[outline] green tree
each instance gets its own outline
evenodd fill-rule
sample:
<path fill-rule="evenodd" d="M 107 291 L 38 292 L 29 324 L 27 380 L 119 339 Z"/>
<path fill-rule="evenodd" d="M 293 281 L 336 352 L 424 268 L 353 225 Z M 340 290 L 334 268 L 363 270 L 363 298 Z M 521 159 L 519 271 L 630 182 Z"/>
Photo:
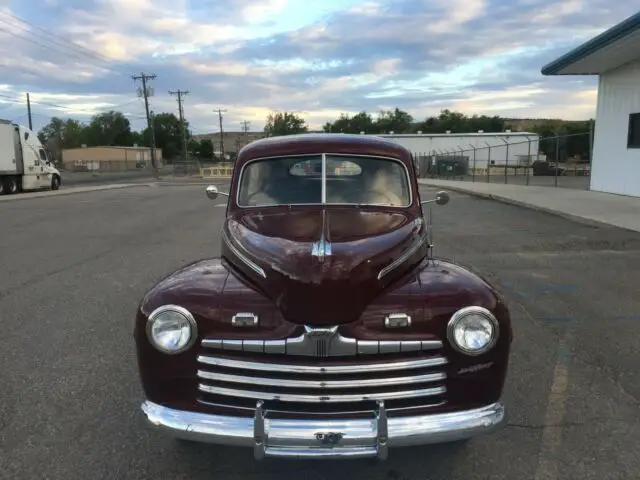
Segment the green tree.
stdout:
<path fill-rule="evenodd" d="M 43 144 L 53 140 L 62 148 L 73 148 L 81 146 L 85 138 L 85 126 L 78 121 L 73 119 L 64 120 L 57 117 L 52 117 L 51 121 L 38 132 L 38 137 Z"/>
<path fill-rule="evenodd" d="M 178 117 L 172 113 L 165 113 L 154 114 L 152 121 L 155 137 L 155 142 L 156 148 L 161 148 L 164 159 L 172 159 L 181 154 L 183 146 L 183 135 L 187 135 L 187 142 L 190 137 L 188 127 L 188 122 L 184 121 L 184 131 L 181 127 Z M 145 140 L 144 144 L 148 146 L 151 145 L 151 133 L 149 129 L 145 129 L 143 134 Z"/>
<path fill-rule="evenodd" d="M 53 117 L 48 124 L 43 127 L 38 133 L 38 137 L 42 144 L 46 146 L 52 154 L 54 159 L 59 160 L 61 157 L 61 150 L 69 148 L 77 148 L 86 142 L 86 126 L 74 119 L 70 119 L 64 120 L 58 117 Z"/>
<path fill-rule="evenodd" d="M 213 159 L 214 155 L 214 147 L 212 141 L 209 139 L 203 139 L 199 142 L 198 149 L 198 154 L 200 158 L 205 159 Z"/>
<path fill-rule="evenodd" d="M 268 115 L 264 129 L 264 132 L 269 136 L 278 136 L 296 134 L 307 132 L 308 128 L 304 119 L 294 113 L 288 112 L 274 112 Z"/>
<path fill-rule="evenodd" d="M 130 122 L 121 112 L 113 111 L 94 115 L 85 130 L 86 144 L 92 146 L 131 146 L 133 143 L 133 134 L 131 130 Z"/>
<path fill-rule="evenodd" d="M 376 128 L 379 133 L 388 133 L 392 132 L 397 133 L 411 133 L 415 130 L 413 117 L 407 112 L 396 107 L 394 110 L 380 111 L 376 120 Z"/>
<path fill-rule="evenodd" d="M 188 143 L 187 148 L 189 155 L 196 157 L 200 156 L 200 142 L 197 141 L 192 138 L 190 138 Z"/>
<path fill-rule="evenodd" d="M 341 114 L 340 118 L 333 122 L 327 122 L 323 127 L 324 132 L 332 133 L 350 133 L 357 134 L 363 132 L 367 134 L 377 133 L 377 127 L 372 117 L 366 112 L 362 111 L 352 117 L 347 114 Z"/>
<path fill-rule="evenodd" d="M 476 115 L 469 117 L 462 113 L 444 109 L 440 113 L 437 117 L 435 116 L 428 117 L 425 121 L 417 124 L 415 129 L 427 133 L 445 133 L 450 130 L 453 133 L 469 133 L 481 130 L 485 132 L 500 132 L 505 130 L 505 120 L 497 116 L 490 117 L 485 115 L 480 116 Z"/>

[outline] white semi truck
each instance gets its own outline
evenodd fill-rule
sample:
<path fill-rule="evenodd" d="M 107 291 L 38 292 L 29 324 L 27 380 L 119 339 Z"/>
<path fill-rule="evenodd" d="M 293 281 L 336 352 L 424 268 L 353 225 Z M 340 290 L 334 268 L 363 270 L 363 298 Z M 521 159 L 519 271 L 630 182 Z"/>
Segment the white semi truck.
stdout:
<path fill-rule="evenodd" d="M 35 133 L 21 125 L 15 124 L 7 120 L 0 119 L 0 194 L 11 194 L 23 191 L 47 189 L 57 190 L 61 183 L 61 176 L 59 171 L 51 164 L 51 160 Z"/>

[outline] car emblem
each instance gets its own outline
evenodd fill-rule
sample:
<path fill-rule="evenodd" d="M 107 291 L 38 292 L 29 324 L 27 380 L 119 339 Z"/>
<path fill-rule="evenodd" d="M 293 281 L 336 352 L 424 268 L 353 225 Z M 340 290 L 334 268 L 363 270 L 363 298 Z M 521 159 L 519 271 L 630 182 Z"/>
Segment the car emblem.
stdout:
<path fill-rule="evenodd" d="M 305 326 L 305 335 L 313 344 L 315 352 L 315 356 L 320 357 L 327 357 L 330 353 L 331 342 L 336 335 L 338 328 L 337 326 L 329 328 L 317 328 Z"/>

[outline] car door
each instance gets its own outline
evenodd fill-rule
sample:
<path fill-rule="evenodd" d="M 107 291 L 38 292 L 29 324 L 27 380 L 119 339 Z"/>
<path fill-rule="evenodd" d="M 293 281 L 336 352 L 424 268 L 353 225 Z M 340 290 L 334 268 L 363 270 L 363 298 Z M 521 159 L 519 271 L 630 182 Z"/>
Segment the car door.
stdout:
<path fill-rule="evenodd" d="M 38 160 L 40 172 L 39 186 L 43 188 L 50 187 L 52 179 L 50 170 L 47 166 L 48 159 L 45 150 L 42 148 L 38 148 Z"/>

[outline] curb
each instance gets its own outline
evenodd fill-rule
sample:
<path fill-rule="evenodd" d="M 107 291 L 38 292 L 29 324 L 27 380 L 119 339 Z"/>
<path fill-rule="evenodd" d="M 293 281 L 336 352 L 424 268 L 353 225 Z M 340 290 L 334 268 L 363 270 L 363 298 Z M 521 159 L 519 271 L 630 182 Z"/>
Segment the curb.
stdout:
<path fill-rule="evenodd" d="M 139 183 L 135 184 L 123 184 L 103 185 L 92 187 L 72 187 L 68 189 L 61 189 L 56 191 L 32 192 L 25 192 L 7 196 L 0 197 L 0 202 L 7 202 L 33 200 L 43 198 L 55 197 L 83 193 L 90 193 L 100 191 L 105 191 L 137 187 L 149 187 L 151 183 Z"/>
<path fill-rule="evenodd" d="M 622 226 L 591 219 L 568 213 L 517 200 L 499 195 L 481 192 L 477 192 L 466 189 L 462 187 L 436 185 L 424 182 L 419 183 L 429 187 L 452 191 L 499 202 L 552 215 L 595 228 L 611 227 L 618 228 L 638 234 L 638 231 Z"/>
<path fill-rule="evenodd" d="M 215 179 L 211 178 L 210 181 L 206 181 L 206 179 L 183 180 L 167 179 L 166 180 L 162 179 L 158 180 L 152 183 L 161 186 L 198 186 L 219 185 L 223 185 L 229 183 L 223 179 Z"/>

